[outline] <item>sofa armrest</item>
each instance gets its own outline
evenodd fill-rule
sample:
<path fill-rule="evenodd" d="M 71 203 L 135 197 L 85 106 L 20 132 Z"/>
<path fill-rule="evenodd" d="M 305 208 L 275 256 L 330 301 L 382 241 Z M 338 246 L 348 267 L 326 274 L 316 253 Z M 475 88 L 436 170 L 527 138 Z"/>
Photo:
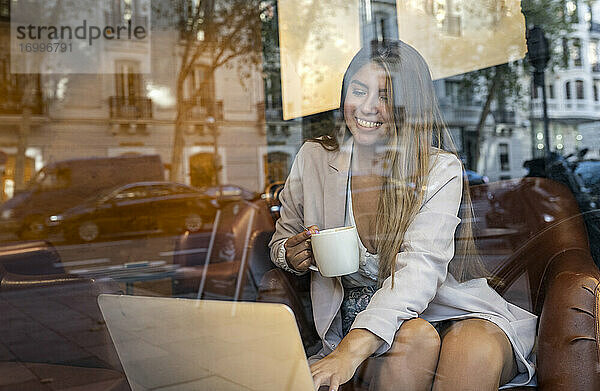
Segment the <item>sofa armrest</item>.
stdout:
<path fill-rule="evenodd" d="M 560 253 L 549 262 L 543 281 L 545 297 L 539 321 L 537 362 L 538 370 L 538 382 L 540 390 L 600 390 L 600 373 L 599 340 L 600 323 L 599 319 L 600 293 L 599 286 L 600 272 L 594 264 L 588 251 L 581 249 L 571 249 Z"/>

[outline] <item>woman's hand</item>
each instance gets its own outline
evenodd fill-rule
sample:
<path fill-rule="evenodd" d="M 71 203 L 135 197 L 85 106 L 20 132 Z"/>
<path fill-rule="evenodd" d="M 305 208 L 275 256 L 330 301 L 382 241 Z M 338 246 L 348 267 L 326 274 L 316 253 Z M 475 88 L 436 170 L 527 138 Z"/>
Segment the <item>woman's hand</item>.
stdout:
<path fill-rule="evenodd" d="M 309 240 L 312 234 L 318 232 L 318 227 L 315 225 L 311 225 L 308 230 L 291 237 L 286 241 L 284 245 L 286 252 L 286 261 L 291 268 L 299 272 L 304 272 L 312 265 L 314 265 L 314 260 L 312 256 L 312 248 Z"/>
<path fill-rule="evenodd" d="M 350 331 L 342 340 L 336 349 L 331 353 L 322 359 L 315 363 L 310 367 L 316 389 L 323 385 L 329 385 L 329 391 L 337 391 L 340 385 L 349 381 L 353 376 L 359 366 L 380 347 L 384 341 L 368 330 L 357 328 Z"/>
<path fill-rule="evenodd" d="M 310 367 L 313 380 L 315 386 L 315 390 L 324 385 L 329 385 L 329 391 L 337 391 L 339 386 L 349 381 L 353 376 L 360 363 L 356 363 L 356 358 L 344 353 L 335 351 L 312 365 Z"/>

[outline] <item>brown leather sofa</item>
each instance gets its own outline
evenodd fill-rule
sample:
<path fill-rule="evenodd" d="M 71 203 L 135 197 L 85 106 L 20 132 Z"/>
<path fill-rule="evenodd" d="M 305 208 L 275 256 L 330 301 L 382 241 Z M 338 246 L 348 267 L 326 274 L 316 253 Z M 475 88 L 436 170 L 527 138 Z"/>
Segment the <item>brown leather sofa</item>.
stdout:
<path fill-rule="evenodd" d="M 475 216 L 475 235 L 477 245 L 485 265 L 495 278 L 494 288 L 508 300 L 533 312 L 539 316 L 537 339 L 537 374 L 539 390 L 600 390 L 600 352 L 599 347 L 600 319 L 600 293 L 599 288 L 600 272 L 591 258 L 587 236 L 583 220 L 573 196 L 565 186 L 543 178 L 524 178 L 516 180 L 504 181 L 473 187 L 471 191 Z M 285 303 L 294 310 L 308 354 L 320 347 L 313 325 L 308 296 L 309 278 L 299 278 L 279 269 L 273 269 L 264 275 L 258 300 Z M 361 390 L 357 384 L 346 384 L 345 390 Z"/>

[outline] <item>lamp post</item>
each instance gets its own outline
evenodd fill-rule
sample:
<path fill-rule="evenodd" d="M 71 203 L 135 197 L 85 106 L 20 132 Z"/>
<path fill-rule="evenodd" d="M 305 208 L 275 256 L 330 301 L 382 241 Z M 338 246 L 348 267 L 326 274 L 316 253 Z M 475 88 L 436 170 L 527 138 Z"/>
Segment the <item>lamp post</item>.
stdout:
<path fill-rule="evenodd" d="M 541 27 L 537 26 L 534 26 L 528 30 L 527 35 L 528 60 L 534 69 L 533 75 L 534 77 L 534 88 L 542 87 L 542 93 L 543 116 L 544 136 L 544 143 L 546 151 L 546 156 L 549 156 L 550 150 L 549 121 L 547 110 L 547 95 L 545 85 L 545 70 L 550 59 L 550 52 L 548 42 Z"/>

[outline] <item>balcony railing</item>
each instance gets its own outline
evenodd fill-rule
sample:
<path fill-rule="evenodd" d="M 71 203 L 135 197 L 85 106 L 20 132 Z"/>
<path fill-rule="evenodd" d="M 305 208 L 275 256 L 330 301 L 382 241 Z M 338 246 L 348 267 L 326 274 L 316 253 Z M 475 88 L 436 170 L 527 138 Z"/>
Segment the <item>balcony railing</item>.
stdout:
<path fill-rule="evenodd" d="M 596 63 L 592 65 L 592 72 L 596 73 L 600 73 L 600 63 Z"/>
<path fill-rule="evenodd" d="M 206 120 L 210 115 L 208 107 L 209 103 L 202 99 L 196 98 L 198 99 L 188 99 L 184 100 L 185 111 L 187 120 Z M 223 102 L 224 101 L 220 100 L 215 102 L 214 114 L 213 115 L 214 119 L 219 121 L 223 120 Z"/>
<path fill-rule="evenodd" d="M 127 96 L 114 96 L 109 99 L 110 109 L 110 117 L 114 119 L 127 119 L 131 120 L 144 119 L 148 119 L 152 118 L 152 103 L 151 99 L 145 97 Z"/>
<path fill-rule="evenodd" d="M 31 114 L 38 115 L 44 114 L 46 106 L 43 101 L 41 94 L 37 94 L 33 97 L 33 101 L 29 104 L 25 103 L 23 97 L 23 93 L 19 91 L 4 91 L 0 90 L 0 115 L 18 115 L 23 113 L 25 107 L 29 107 L 31 110 Z"/>

